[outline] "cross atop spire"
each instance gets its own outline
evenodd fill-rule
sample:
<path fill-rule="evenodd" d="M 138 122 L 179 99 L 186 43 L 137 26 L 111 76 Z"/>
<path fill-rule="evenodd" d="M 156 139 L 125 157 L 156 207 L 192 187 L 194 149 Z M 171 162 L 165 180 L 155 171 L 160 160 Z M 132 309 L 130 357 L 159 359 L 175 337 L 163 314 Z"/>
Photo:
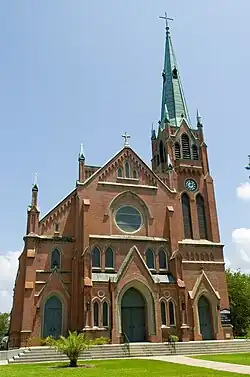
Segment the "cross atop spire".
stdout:
<path fill-rule="evenodd" d="M 164 122 L 167 114 L 170 125 L 179 127 L 184 117 L 190 126 L 190 121 L 188 111 L 182 87 L 181 80 L 175 55 L 169 30 L 169 26 L 168 21 L 173 19 L 168 17 L 166 12 L 164 16 L 160 16 L 160 18 L 165 20 L 166 24 L 166 32 L 165 51 L 164 66 L 162 74 L 163 79 L 162 100 L 161 112 L 161 116 L 160 120 L 162 130 L 164 127 Z"/>
<path fill-rule="evenodd" d="M 166 30 L 169 30 L 169 26 L 168 21 L 169 20 L 173 21 L 173 18 L 170 18 L 167 16 L 167 12 L 165 12 L 165 16 L 159 16 L 159 18 L 164 19 L 165 19 L 166 26 Z"/>
<path fill-rule="evenodd" d="M 128 140 L 129 140 L 131 136 L 126 133 L 128 132 L 125 132 L 122 136 L 124 139 L 124 147 L 129 147 L 129 143 Z"/>

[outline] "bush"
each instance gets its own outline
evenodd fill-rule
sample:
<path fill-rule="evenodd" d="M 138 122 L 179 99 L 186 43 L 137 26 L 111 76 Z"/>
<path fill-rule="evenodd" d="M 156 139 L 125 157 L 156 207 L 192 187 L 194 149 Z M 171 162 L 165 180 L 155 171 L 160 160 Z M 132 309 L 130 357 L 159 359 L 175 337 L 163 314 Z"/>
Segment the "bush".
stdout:
<path fill-rule="evenodd" d="M 93 340 L 90 340 L 86 335 L 81 333 L 77 335 L 77 332 L 69 332 L 68 337 L 60 336 L 60 338 L 56 340 L 49 336 L 46 340 L 46 344 L 54 348 L 58 351 L 64 353 L 69 358 L 70 362 L 70 367 L 78 367 L 77 362 L 82 352 L 86 349 L 94 345 L 98 344 L 102 344 L 106 343 L 108 339 L 104 338 L 104 337 Z"/>

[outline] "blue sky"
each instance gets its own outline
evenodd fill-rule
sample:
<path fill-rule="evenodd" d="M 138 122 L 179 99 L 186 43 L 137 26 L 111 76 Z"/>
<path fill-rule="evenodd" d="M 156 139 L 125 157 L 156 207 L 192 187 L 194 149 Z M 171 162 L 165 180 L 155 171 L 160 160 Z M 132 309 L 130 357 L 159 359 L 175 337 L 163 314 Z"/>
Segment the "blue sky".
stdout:
<path fill-rule="evenodd" d="M 250 73 L 249 25 L 250 2 L 246 0 L 212 0 L 205 2 L 194 0 L 184 1 L 142 0 L 133 1 L 111 0 L 59 0 L 27 1 L 13 0 L 1 2 L 0 17 L 0 111 L 1 135 L 0 159 L 1 165 L 0 206 L 1 210 L 0 223 L 1 234 L 0 267 L 3 272 L 0 279 L 0 310 L 9 310 L 17 256 L 22 249 L 26 223 L 26 210 L 30 200 L 30 194 L 34 173 L 38 173 L 40 210 L 43 215 L 74 187 L 77 176 L 77 159 L 80 142 L 84 143 L 87 164 L 101 165 L 122 147 L 123 141 L 121 135 L 126 130 L 131 136 L 131 146 L 149 164 L 151 157 L 150 132 L 152 120 L 156 124 L 160 116 L 161 92 L 165 32 L 164 21 L 157 17 L 167 11 L 174 20 L 171 24 L 171 32 L 190 115 L 194 124 L 196 108 L 199 107 L 203 120 L 211 171 L 214 178 L 222 242 L 226 243 L 225 254 L 232 267 L 250 269 L 250 220 L 249 211 L 250 189 L 247 183 L 248 175 L 244 168 L 250 148 L 249 144 L 250 132 L 248 121 Z"/>

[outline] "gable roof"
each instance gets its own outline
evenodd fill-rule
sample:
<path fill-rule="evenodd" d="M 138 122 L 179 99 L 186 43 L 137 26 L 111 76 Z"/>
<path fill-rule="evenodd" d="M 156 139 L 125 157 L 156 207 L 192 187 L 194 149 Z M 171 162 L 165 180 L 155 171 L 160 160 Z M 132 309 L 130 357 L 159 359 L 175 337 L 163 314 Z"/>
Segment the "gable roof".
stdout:
<path fill-rule="evenodd" d="M 152 170 L 139 156 L 131 147 L 125 146 L 120 150 L 110 159 L 99 169 L 85 181 L 81 182 L 77 181 L 77 184 L 82 186 L 86 186 L 92 181 L 99 175 L 103 172 L 104 172 L 107 167 L 111 164 L 120 156 L 124 153 L 130 151 L 136 158 L 149 174 L 153 175 L 152 176 L 156 181 L 158 183 L 167 190 L 172 193 L 176 193 L 176 190 L 171 189 L 159 178 L 157 174 L 155 174 Z"/>

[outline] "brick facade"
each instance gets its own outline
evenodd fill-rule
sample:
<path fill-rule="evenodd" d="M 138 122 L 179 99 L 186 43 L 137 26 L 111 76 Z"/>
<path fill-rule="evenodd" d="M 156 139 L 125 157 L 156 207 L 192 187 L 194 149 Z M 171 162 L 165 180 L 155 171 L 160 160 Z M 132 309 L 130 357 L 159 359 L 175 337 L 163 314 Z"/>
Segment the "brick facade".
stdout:
<path fill-rule="evenodd" d="M 204 168 L 202 158 L 198 161 L 174 160 L 174 153 L 171 154 L 174 167 L 161 179 L 157 176 L 163 175 L 161 166 L 154 167 L 155 173 L 149 169 L 130 147 L 125 147 L 104 166 L 94 171 L 90 177 L 85 180 L 85 161 L 79 161 L 80 173 L 76 188 L 56 207 L 40 221 L 37 203 L 38 188 L 32 189 L 32 204 L 28 210 L 27 234 L 24 238 L 25 246 L 19 260 L 19 268 L 15 285 L 11 324 L 10 341 L 12 346 L 25 345 L 28 337 L 43 337 L 46 300 L 55 294 L 62 302 L 62 318 L 61 333 L 66 334 L 69 329 L 87 332 L 91 337 L 100 336 L 109 336 L 114 344 L 124 341 L 121 307 L 122 298 L 127 289 L 132 287 L 138 290 L 145 300 L 145 341 L 160 342 L 166 340 L 170 334 L 177 334 L 181 340 L 200 340 L 202 336 L 199 324 L 198 301 L 201 295 L 207 296 L 210 307 L 210 318 L 213 323 L 212 338 L 221 339 L 231 337 L 231 328 L 222 327 L 220 319 L 220 308 L 229 308 L 223 256 L 223 245 L 220 243 L 212 178 Z M 138 209 L 142 216 L 143 224 L 139 230 L 132 234 L 121 231 L 115 222 L 116 209 L 128 204 Z M 184 239 L 181 199 L 184 190 L 190 196 L 190 208 L 192 219 L 193 239 Z M 198 192 L 204 196 L 209 239 L 200 239 L 195 198 Z M 193 177 L 199 185 L 193 194 L 184 189 L 184 180 Z M 161 271 L 159 264 L 159 250 L 165 250 L 167 254 L 168 266 L 166 271 Z M 134 170 L 137 178 L 117 176 L 118 168 L 124 169 L 125 162 L 129 164 L 131 175 Z M 59 250 L 61 259 L 58 268 L 51 268 L 51 256 L 55 248 Z M 149 269 L 146 262 L 146 253 L 149 248 L 153 251 L 155 263 L 154 270 Z M 96 268 L 92 268 L 92 252 L 95 247 L 100 251 L 100 265 Z M 113 252 L 113 268 L 105 267 L 105 252 L 110 247 Z M 103 327 L 103 305 L 106 301 L 108 308 L 108 323 Z M 174 306 L 174 324 L 169 324 L 169 304 Z M 166 151 L 171 152 L 168 142 L 173 145 L 173 138 L 169 139 L 167 135 L 161 135 L 165 140 Z M 98 305 L 99 316 L 98 324 L 94 323 L 94 306 L 95 301 Z M 165 302 L 166 324 L 162 325 L 161 302 Z M 177 135 L 190 132 L 184 120 Z M 153 153 L 157 153 L 159 140 L 153 140 Z M 203 153 L 206 157 L 206 148 Z"/>
<path fill-rule="evenodd" d="M 179 116 L 169 99 L 173 90 L 166 87 L 166 77 L 173 75 L 172 80 L 179 80 L 178 71 L 167 66 L 170 60 L 166 59 L 163 77 L 163 98 L 167 98 L 171 116 L 176 124 L 170 124 L 165 103 L 165 118 L 161 122 L 158 133 L 152 132 L 152 168 L 151 170 L 127 144 L 102 167 L 87 166 L 82 151 L 79 156 L 79 176 L 75 189 L 44 217 L 40 218 L 38 206 L 38 188 L 35 184 L 32 189 L 32 199 L 27 218 L 27 229 L 15 284 L 10 329 L 10 347 L 25 346 L 29 338 L 63 334 L 67 335 L 69 329 L 85 332 L 91 337 L 107 336 L 114 343 L 128 341 L 142 341 L 159 342 L 166 341 L 170 334 L 176 334 L 182 341 L 208 339 L 229 339 L 233 336 L 231 324 L 221 323 L 221 310 L 229 308 L 223 253 L 223 246 L 220 241 L 213 182 L 209 169 L 207 151 L 200 117 L 197 117 L 197 130 L 189 126 L 185 114 L 186 110 L 180 87 L 175 84 L 174 89 L 178 98 L 182 98 L 184 115 Z M 167 26 L 166 45 L 170 38 Z M 138 298 L 137 302 L 132 300 L 133 295 Z M 131 297 L 126 304 L 125 297 Z"/>

